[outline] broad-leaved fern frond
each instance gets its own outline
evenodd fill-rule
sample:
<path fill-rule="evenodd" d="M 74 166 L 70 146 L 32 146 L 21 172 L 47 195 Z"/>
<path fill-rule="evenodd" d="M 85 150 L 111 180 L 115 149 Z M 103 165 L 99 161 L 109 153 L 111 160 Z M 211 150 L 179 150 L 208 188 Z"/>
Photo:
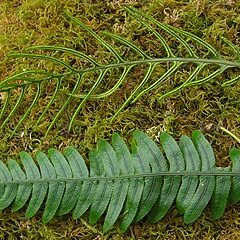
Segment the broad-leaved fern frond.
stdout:
<path fill-rule="evenodd" d="M 104 213 L 105 217 L 103 227 L 103 232 L 108 231 L 119 218 L 121 230 L 125 232 L 131 223 L 141 220 L 148 214 L 150 222 L 157 222 L 165 216 L 174 202 L 179 213 L 183 216 L 184 223 L 189 224 L 197 220 L 209 202 L 211 206 L 211 215 L 213 219 L 219 219 L 224 213 L 227 203 L 237 203 L 240 199 L 240 150 L 235 148 L 230 150 L 230 157 L 232 161 L 231 167 L 216 167 L 215 159 L 212 147 L 200 131 L 194 131 L 191 138 L 187 136 L 182 136 L 178 144 L 166 131 L 159 136 L 163 153 L 159 146 L 146 134 L 138 130 L 134 132 L 130 151 L 123 139 L 116 132 L 112 136 L 112 145 L 105 140 L 100 140 L 97 145 L 97 149 L 89 153 L 90 166 L 88 167 L 83 158 L 75 148 L 69 146 L 61 153 L 53 148 L 49 149 L 48 155 L 38 151 L 33 159 L 27 152 L 20 152 L 21 164 L 14 160 L 8 160 L 7 166 L 0 160 L 0 209 L 5 209 L 11 205 L 12 210 L 16 211 L 27 205 L 26 212 L 26 218 L 33 217 L 42 206 L 43 210 L 43 220 L 46 224 L 56 215 L 62 215 L 72 212 L 73 218 L 78 220 L 89 208 L 89 222 L 94 225 Z"/>

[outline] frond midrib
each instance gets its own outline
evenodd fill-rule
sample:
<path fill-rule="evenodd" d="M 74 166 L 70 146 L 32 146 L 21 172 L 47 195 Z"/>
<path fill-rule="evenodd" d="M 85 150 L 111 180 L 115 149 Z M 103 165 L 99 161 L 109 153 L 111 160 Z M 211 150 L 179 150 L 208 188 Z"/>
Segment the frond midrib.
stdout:
<path fill-rule="evenodd" d="M 240 62 L 234 61 L 232 63 L 232 61 L 216 59 L 193 58 L 174 57 L 167 57 L 163 58 L 159 58 L 147 59 L 132 61 L 127 61 L 118 63 L 114 63 L 105 65 L 98 66 L 100 67 L 89 68 L 82 70 L 77 71 L 75 72 L 82 73 L 99 70 L 103 70 L 109 68 L 116 68 L 129 66 L 133 65 L 148 64 L 154 64 L 164 62 L 173 62 L 192 63 L 200 63 L 213 64 L 222 66 L 223 65 L 227 67 L 240 67 Z"/>
<path fill-rule="evenodd" d="M 200 63 L 213 64 L 221 66 L 232 67 L 239 67 L 240 69 L 240 62 L 238 61 L 230 61 L 222 59 L 213 59 L 215 58 L 209 59 L 204 58 L 182 57 L 166 57 L 162 58 L 158 58 L 146 59 L 131 61 L 127 61 L 115 63 L 113 63 L 101 65 L 94 67 L 83 69 L 77 70 L 79 69 L 71 69 L 73 70 L 69 73 L 74 72 L 80 74 L 86 73 L 87 72 L 91 72 L 101 70 L 105 70 L 107 69 L 125 67 L 134 65 L 149 64 L 154 64 L 164 62 L 172 62 L 193 63 Z M 34 58 L 34 54 L 33 54 L 31 58 Z M 64 76 L 62 75 L 58 75 L 58 77 Z M 48 60 L 52 61 L 51 60 L 50 57 Z M 47 57 L 45 55 L 41 55 L 43 56 Z M 66 74 L 67 73 L 63 74 L 66 75 Z"/>
<path fill-rule="evenodd" d="M 21 185 L 26 184 L 42 183 L 61 182 L 68 182 L 84 181 L 88 182 L 97 181 L 109 181 L 116 180 L 131 179 L 147 177 L 154 177 L 173 176 L 231 176 L 233 177 L 240 176 L 240 172 L 217 171 L 193 171 L 189 172 L 185 171 L 170 171 L 166 172 L 162 171 L 163 172 L 153 173 L 144 173 L 131 175 L 109 176 L 88 177 L 66 178 L 58 178 L 52 179 L 54 178 L 48 179 L 47 178 L 41 179 L 34 179 L 3 181 L 0 184 L 0 186 L 7 185 L 17 184 Z"/>
<path fill-rule="evenodd" d="M 76 70 L 54 76 L 39 80 L 32 81 L 24 84 L 19 84 L 15 86 L 7 85 L 3 85 L 1 90 L 2 92 L 11 90 L 12 88 L 26 86 L 43 82 L 47 80 L 64 77 L 67 77 L 73 74 L 81 74 L 98 71 L 116 68 L 123 68 L 129 66 L 135 66 L 143 64 L 154 64 L 166 62 L 171 62 L 192 63 L 201 63 L 212 64 L 216 65 L 223 66 L 226 68 L 235 67 L 239 67 L 240 69 L 240 62 L 236 61 L 232 61 L 215 59 L 194 58 L 190 58 L 170 57 L 170 58 L 166 57 L 167 58 L 160 58 L 146 59 L 134 61 L 127 61 L 118 63 L 114 63 L 103 65 L 98 66 L 79 70 L 75 69 Z M 1 83 L 0 86 L 1 88 Z"/>

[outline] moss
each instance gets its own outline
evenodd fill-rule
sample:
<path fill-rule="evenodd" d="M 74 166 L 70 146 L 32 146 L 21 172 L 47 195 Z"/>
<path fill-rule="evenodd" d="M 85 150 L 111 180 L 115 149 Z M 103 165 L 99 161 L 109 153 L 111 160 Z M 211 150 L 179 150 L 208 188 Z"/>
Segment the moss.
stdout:
<path fill-rule="evenodd" d="M 147 132 L 154 137 L 159 131 L 166 130 L 178 137 L 182 134 L 190 134 L 193 129 L 201 129 L 205 131 L 208 138 L 212 143 L 216 154 L 219 165 L 225 165 L 227 160 L 227 153 L 230 148 L 238 144 L 226 134 L 213 126 L 223 126 L 239 136 L 239 95 L 240 91 L 239 84 L 226 88 L 221 88 L 219 84 L 235 72 L 230 72 L 221 78 L 203 85 L 187 88 L 172 96 L 159 101 L 158 97 L 165 91 L 178 83 L 174 78 L 165 85 L 141 97 L 135 104 L 131 105 L 121 112 L 111 125 L 108 121 L 119 105 L 132 90 L 146 69 L 140 67 L 135 69 L 128 84 L 111 97 L 97 101 L 93 100 L 88 102 L 76 119 L 71 133 L 66 130 L 70 115 L 79 102 L 74 102 L 62 114 L 46 138 L 44 136 L 48 123 L 59 110 L 59 102 L 66 100 L 66 89 L 61 89 L 61 96 L 35 131 L 32 127 L 36 122 L 36 116 L 40 115 L 48 99 L 48 92 L 52 91 L 55 83 L 49 84 L 44 97 L 38 104 L 38 108 L 34 110 L 25 123 L 14 137 L 10 138 L 11 131 L 19 120 L 19 116 L 24 112 L 33 98 L 34 88 L 32 88 L 21 108 L 1 132 L 0 150 L 2 159 L 17 158 L 18 153 L 23 149 L 33 153 L 37 150 L 45 150 L 52 146 L 61 149 L 69 145 L 77 147 L 86 158 L 89 150 L 95 147 L 97 140 L 101 138 L 109 139 L 112 132 L 118 131 L 126 140 L 130 141 L 132 132 L 137 128 Z M 239 46 L 239 2 L 234 0 L 204 1 L 151 0 L 137 1 L 126 0 L 112 1 L 100 1 L 56 0 L 52 1 L 34 0 L 1 0 L 0 5 L 0 64 L 0 78 L 2 79 L 24 69 L 42 67 L 51 71 L 56 70 L 54 64 L 47 62 L 13 60 L 7 59 L 7 54 L 12 51 L 19 51 L 28 46 L 43 44 L 64 46 L 76 49 L 92 56 L 103 63 L 111 59 L 111 55 L 83 30 L 69 22 L 64 16 L 63 11 L 67 9 L 79 17 L 96 32 L 106 30 L 122 35 L 143 48 L 147 53 L 155 55 L 163 51 L 158 41 L 145 30 L 140 23 L 129 17 L 121 7 L 126 3 L 142 9 L 158 20 L 186 30 L 201 37 L 218 49 L 223 55 L 230 58 L 230 48 L 219 39 L 224 36 L 235 44 Z M 117 224 L 105 237 L 101 233 L 101 223 L 95 226 L 87 225 L 87 216 L 75 221 L 69 215 L 55 218 L 49 225 L 43 225 L 40 219 L 41 213 L 32 219 L 24 219 L 24 210 L 14 214 L 7 209 L 0 214 L 0 238 L 6 239 L 145 239 L 239 239 L 239 226 L 238 219 L 240 208 L 236 205 L 229 208 L 222 219 L 218 221 L 209 220 L 209 212 L 205 211 L 202 217 L 190 226 L 184 225 L 182 219 L 174 209 L 163 220 L 156 224 L 151 224 L 145 219 L 141 222 L 133 225 L 126 235 L 122 235 Z M 13 108 L 18 93 L 16 92 L 11 103 Z M 69 56 L 58 55 L 69 61 Z M 66 87 L 71 86 L 70 82 L 65 84 Z M 76 61 L 75 64 L 85 64 Z M 156 70 L 160 73 L 163 69 Z M 182 79 L 186 76 L 183 72 Z"/>

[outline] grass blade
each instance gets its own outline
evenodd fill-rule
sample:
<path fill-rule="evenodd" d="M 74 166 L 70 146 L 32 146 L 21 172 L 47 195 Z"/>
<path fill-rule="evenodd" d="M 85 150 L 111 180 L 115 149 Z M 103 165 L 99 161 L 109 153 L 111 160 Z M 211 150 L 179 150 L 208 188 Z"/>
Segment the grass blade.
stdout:
<path fill-rule="evenodd" d="M 72 97 L 71 96 L 67 96 L 69 97 L 64 101 L 64 103 L 61 108 L 57 113 L 53 119 L 48 127 L 47 132 L 46 130 L 45 137 L 49 132 L 50 130 L 53 126 L 57 120 L 58 118 L 62 113 L 67 106 L 70 102 Z M 82 80 L 84 76 L 84 74 L 80 74 L 82 75 L 77 75 L 77 81 L 71 93 L 71 94 L 75 94 L 75 93 L 78 89 L 82 82 Z"/>
<path fill-rule="evenodd" d="M 133 8 L 127 7 L 125 9 L 136 19 L 144 25 L 149 31 L 153 33 L 163 46 L 166 52 L 168 57 L 174 57 L 174 54 L 173 54 L 171 49 L 165 39 L 150 25 L 146 22 L 142 20 L 139 16 L 139 15 L 143 17 L 144 16 L 140 13 L 142 12 L 134 11 L 137 9 Z"/>
<path fill-rule="evenodd" d="M 128 98 L 121 106 L 114 115 L 111 119 L 111 122 L 115 119 L 119 112 L 120 112 L 127 106 L 134 96 L 144 85 L 149 79 L 156 65 L 157 64 L 152 64 L 150 63 L 147 71 L 144 77 L 144 78 L 140 84 L 136 87 Z"/>
<path fill-rule="evenodd" d="M 131 102 L 131 104 L 135 103 L 141 96 L 152 90 L 158 86 L 163 82 L 174 73 L 177 71 L 182 64 L 183 63 L 180 63 L 174 62 L 172 66 L 171 66 L 169 70 L 168 70 L 152 84 L 147 88 L 141 91 Z"/>

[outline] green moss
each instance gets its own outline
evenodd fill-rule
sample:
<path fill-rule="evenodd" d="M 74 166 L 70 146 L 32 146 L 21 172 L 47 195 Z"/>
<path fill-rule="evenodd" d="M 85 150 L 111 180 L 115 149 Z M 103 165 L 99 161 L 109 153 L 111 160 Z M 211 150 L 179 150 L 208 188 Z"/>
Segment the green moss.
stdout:
<path fill-rule="evenodd" d="M 15 158 L 22 149 L 31 152 L 38 150 L 45 150 L 52 146 L 61 149 L 68 145 L 72 145 L 78 148 L 87 159 L 88 150 L 93 148 L 98 139 L 103 138 L 109 139 L 112 132 L 117 131 L 129 142 L 132 131 L 138 129 L 148 132 L 154 138 L 161 130 L 169 130 L 176 138 L 182 134 L 190 134 L 193 129 L 203 129 L 214 147 L 219 165 L 226 165 L 227 150 L 238 144 L 225 133 L 214 127 L 220 125 L 240 136 L 239 127 L 240 114 L 238 110 L 240 88 L 239 84 L 226 88 L 221 88 L 220 83 L 231 76 L 223 76 L 222 78 L 204 85 L 188 88 L 172 96 L 159 101 L 158 97 L 167 89 L 179 84 L 176 79 L 172 79 L 163 86 L 147 94 L 120 113 L 115 121 L 111 125 L 107 119 L 118 109 L 119 105 L 131 91 L 143 73 L 144 69 L 140 68 L 135 70 L 125 88 L 119 89 L 116 94 L 106 99 L 89 101 L 78 116 L 71 132 L 66 131 L 69 117 L 77 103 L 77 101 L 63 113 L 48 136 L 44 139 L 44 134 L 51 119 L 59 110 L 58 101 L 64 101 L 66 97 L 64 89 L 48 115 L 35 131 L 31 128 L 36 122 L 35 116 L 40 114 L 47 101 L 47 96 L 39 102 L 38 109 L 34 110 L 25 123 L 14 137 L 9 139 L 11 131 L 18 122 L 20 114 L 29 106 L 34 88 L 30 92 L 22 107 L 1 132 L 0 150 L 2 159 Z M 153 38 L 138 22 L 129 17 L 121 7 L 126 3 L 142 9 L 158 20 L 186 30 L 201 37 L 218 49 L 223 55 L 230 58 L 231 49 L 219 39 L 224 36 L 235 44 L 239 46 L 239 2 L 234 0 L 204 1 L 151 0 L 137 1 L 100 1 L 56 0 L 52 1 L 36 0 L 1 0 L 0 5 L 0 79 L 29 68 L 39 68 L 39 61 L 9 60 L 6 55 L 12 51 L 19 51 L 28 46 L 43 44 L 63 46 L 73 48 L 86 53 L 103 62 L 110 59 L 110 54 L 83 30 L 67 21 L 64 16 L 63 11 L 67 9 L 79 17 L 96 32 L 104 30 L 120 34 L 139 45 L 150 54 L 161 53 L 162 49 L 158 41 Z M 209 219 L 209 214 L 207 210 L 197 222 L 189 226 L 183 224 L 182 219 L 174 210 L 164 219 L 156 224 L 150 224 L 145 220 L 132 226 L 126 235 L 121 234 L 117 225 L 105 237 L 100 233 L 101 223 L 95 226 L 87 225 L 88 220 L 86 216 L 77 221 L 73 220 L 70 215 L 56 218 L 48 225 L 42 225 L 40 212 L 35 218 L 28 220 L 24 218 L 24 211 L 13 213 L 7 210 L 0 213 L 0 239 L 7 239 L 145 239 L 238 239 L 240 226 L 238 222 L 240 207 L 235 205 L 229 208 L 222 219 L 214 222 Z M 53 63 L 41 62 L 40 66 L 52 71 L 56 69 Z M 47 91 L 51 92 L 52 87 L 50 83 Z M 229 75 L 236 74 L 229 71 Z"/>

